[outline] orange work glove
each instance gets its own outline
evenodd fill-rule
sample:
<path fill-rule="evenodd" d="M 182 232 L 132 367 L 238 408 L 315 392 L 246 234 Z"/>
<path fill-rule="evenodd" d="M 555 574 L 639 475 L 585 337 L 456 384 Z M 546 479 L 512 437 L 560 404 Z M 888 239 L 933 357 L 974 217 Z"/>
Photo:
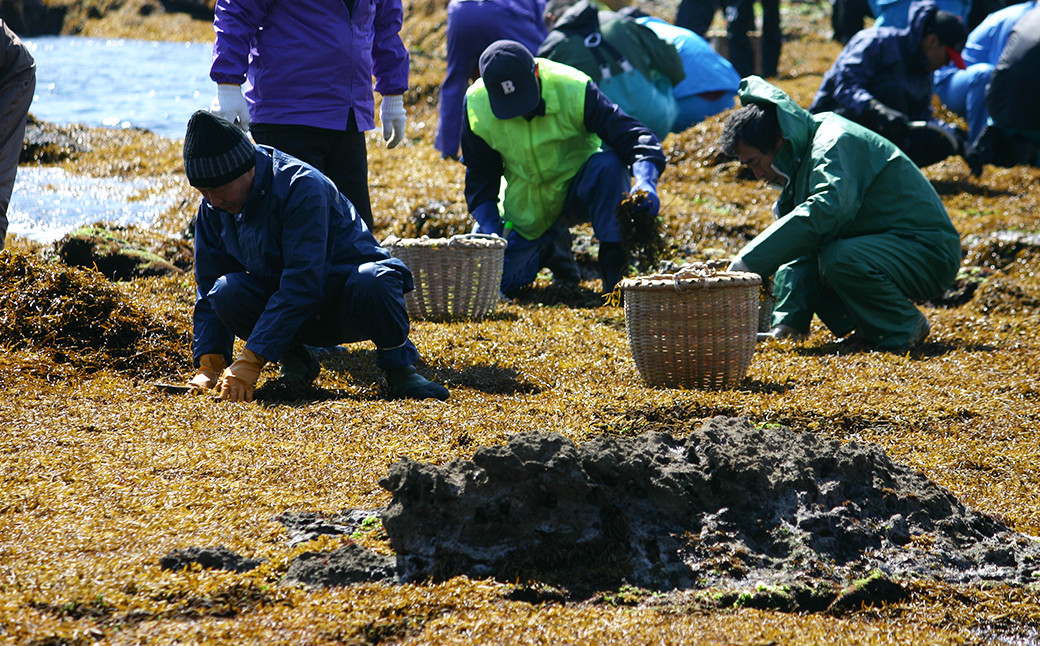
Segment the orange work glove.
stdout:
<path fill-rule="evenodd" d="M 195 375 L 187 384 L 193 394 L 197 394 L 215 387 L 218 379 L 227 365 L 223 355 L 219 354 L 203 354 L 199 360 L 199 366 Z"/>
<path fill-rule="evenodd" d="M 225 369 L 220 379 L 220 389 L 219 398 L 222 400 L 251 402 L 253 398 L 253 394 L 260 371 L 267 362 L 264 358 L 248 349 L 244 349 L 232 365 Z"/>

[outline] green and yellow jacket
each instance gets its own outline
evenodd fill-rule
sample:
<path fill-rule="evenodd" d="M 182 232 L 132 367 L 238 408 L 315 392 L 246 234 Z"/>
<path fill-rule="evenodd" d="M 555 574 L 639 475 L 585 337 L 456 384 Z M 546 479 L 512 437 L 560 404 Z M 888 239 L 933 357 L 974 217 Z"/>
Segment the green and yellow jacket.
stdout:
<path fill-rule="evenodd" d="M 537 58 L 542 99 L 533 116 L 502 120 L 493 115 L 483 80 L 476 81 L 467 92 L 462 142 L 463 162 L 466 167 L 466 198 L 471 213 L 488 200 L 498 202 L 500 216 L 528 241 L 538 238 L 556 222 L 562 212 L 572 180 L 587 160 L 606 143 L 630 166 L 637 161 L 648 160 L 663 172 L 665 161 L 659 139 L 646 127 L 622 111 L 602 93 L 587 75 L 571 67 L 545 59 Z"/>

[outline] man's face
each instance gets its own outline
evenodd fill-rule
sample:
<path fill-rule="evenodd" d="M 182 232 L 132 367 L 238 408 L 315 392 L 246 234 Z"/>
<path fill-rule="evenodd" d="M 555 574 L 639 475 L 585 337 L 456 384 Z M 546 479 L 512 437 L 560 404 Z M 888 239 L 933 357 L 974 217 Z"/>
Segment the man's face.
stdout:
<path fill-rule="evenodd" d="M 933 72 L 948 64 L 950 59 L 945 45 L 942 44 L 936 34 L 926 34 L 922 40 L 921 47 L 928 61 L 928 71 Z"/>
<path fill-rule="evenodd" d="M 213 188 L 198 188 L 205 200 L 214 207 L 233 214 L 241 212 L 250 195 L 255 174 L 255 167 L 230 182 Z"/>
<path fill-rule="evenodd" d="M 772 167 L 776 154 L 764 152 L 743 142 L 739 142 L 736 146 L 737 159 L 752 171 L 757 179 L 761 179 L 771 184 L 782 185 L 786 183 L 786 178 L 775 171 Z"/>

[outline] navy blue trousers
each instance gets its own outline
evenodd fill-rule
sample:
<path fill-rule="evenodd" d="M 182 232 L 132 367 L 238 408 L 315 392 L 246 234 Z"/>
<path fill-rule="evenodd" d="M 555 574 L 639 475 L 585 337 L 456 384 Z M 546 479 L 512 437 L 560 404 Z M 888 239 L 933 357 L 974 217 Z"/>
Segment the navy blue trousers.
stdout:
<path fill-rule="evenodd" d="M 601 151 L 590 156 L 572 181 L 563 213 L 553 226 L 536 240 L 527 240 L 514 231 L 510 233 L 505 254 L 501 289 L 506 294 L 510 294 L 534 281 L 541 267 L 574 258 L 570 255 L 570 227 L 583 222 L 591 222 L 596 238 L 602 243 L 621 242 L 621 229 L 615 212 L 622 199 L 627 195 L 631 187 L 631 177 L 625 164 L 615 151 Z"/>
<path fill-rule="evenodd" d="M 377 363 L 380 368 L 387 370 L 416 364 L 418 351 L 408 337 L 410 325 L 404 300 L 401 275 L 397 269 L 376 262 L 367 262 L 358 266 L 348 274 L 331 277 L 326 285 L 325 296 L 317 313 L 304 322 L 293 339 L 293 343 L 324 347 L 371 340 L 377 346 Z M 245 272 L 236 272 L 220 277 L 207 296 L 221 322 L 239 338 L 248 339 L 271 297 L 278 288 L 277 282 L 264 280 Z"/>
<path fill-rule="evenodd" d="M 369 191 L 366 134 L 358 131 L 353 109 L 346 127 L 343 131 L 299 125 L 253 123 L 249 129 L 257 143 L 270 146 L 310 164 L 329 178 L 352 204 L 370 231 L 374 230 Z"/>

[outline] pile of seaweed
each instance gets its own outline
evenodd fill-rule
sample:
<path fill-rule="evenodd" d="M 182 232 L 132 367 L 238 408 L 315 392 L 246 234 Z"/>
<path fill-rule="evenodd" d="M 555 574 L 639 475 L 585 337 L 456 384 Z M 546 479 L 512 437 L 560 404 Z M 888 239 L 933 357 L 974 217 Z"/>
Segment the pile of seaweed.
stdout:
<path fill-rule="evenodd" d="M 169 366 L 181 362 L 188 355 L 186 334 L 165 323 L 135 304 L 118 288 L 97 271 L 68 266 L 59 262 L 47 262 L 28 252 L 8 252 L 0 255 L 0 335 L 7 350 L 32 350 L 46 354 L 56 363 L 68 363 L 85 370 L 106 368 L 148 379 L 169 373 Z"/>

